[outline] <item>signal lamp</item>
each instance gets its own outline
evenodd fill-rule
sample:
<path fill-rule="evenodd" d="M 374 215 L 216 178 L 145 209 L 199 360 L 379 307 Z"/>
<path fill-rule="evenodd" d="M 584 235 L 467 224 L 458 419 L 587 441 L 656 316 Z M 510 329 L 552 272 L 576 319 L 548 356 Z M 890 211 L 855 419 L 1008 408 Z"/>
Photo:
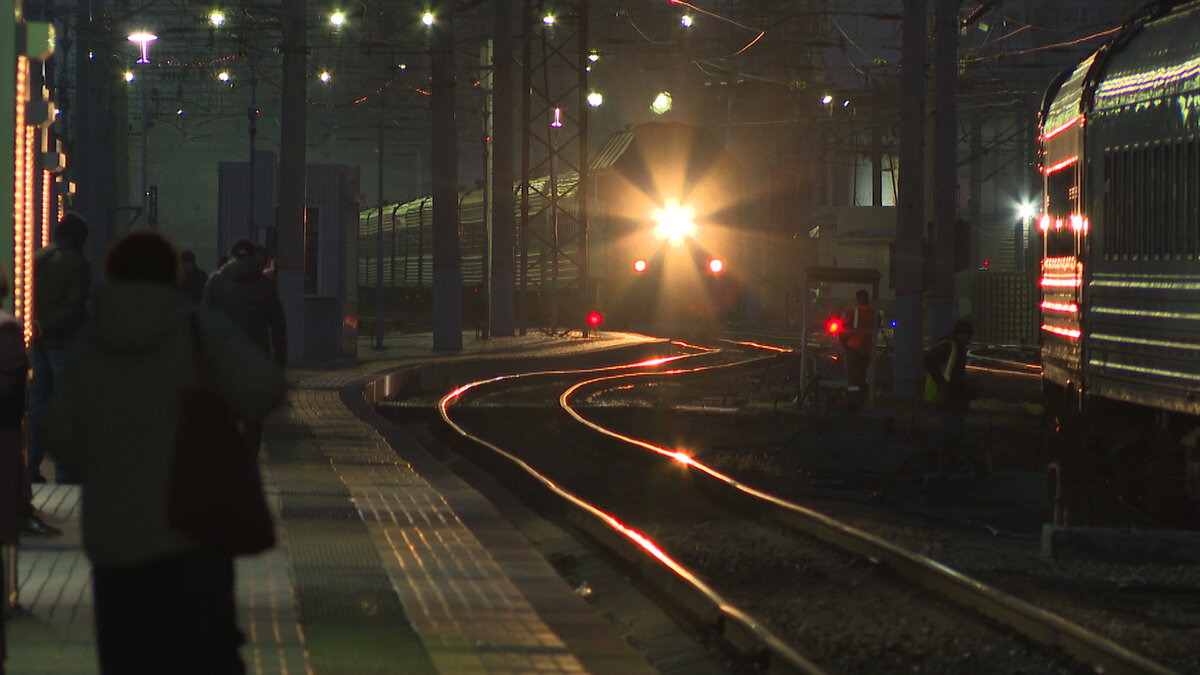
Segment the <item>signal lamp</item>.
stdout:
<path fill-rule="evenodd" d="M 708 261 L 707 265 L 709 272 L 714 275 L 719 275 L 724 269 L 724 261 L 719 258 L 712 258 Z"/>
<path fill-rule="evenodd" d="M 601 325 L 603 321 L 603 317 L 601 313 L 597 311 L 590 311 L 586 318 L 587 324 L 592 327 L 597 327 Z"/>
<path fill-rule="evenodd" d="M 826 333 L 832 336 L 837 336 L 844 330 L 844 322 L 839 317 L 830 317 L 825 324 L 825 329 Z"/>
<path fill-rule="evenodd" d="M 636 273 L 641 273 L 647 270 L 648 264 L 645 259 L 636 259 L 633 264 L 633 268 Z"/>

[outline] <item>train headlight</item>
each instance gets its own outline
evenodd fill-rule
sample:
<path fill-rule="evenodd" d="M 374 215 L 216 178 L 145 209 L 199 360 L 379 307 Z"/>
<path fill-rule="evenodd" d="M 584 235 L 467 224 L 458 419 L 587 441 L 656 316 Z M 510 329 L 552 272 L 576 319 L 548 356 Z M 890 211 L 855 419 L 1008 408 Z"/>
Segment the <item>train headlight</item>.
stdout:
<path fill-rule="evenodd" d="M 642 273 L 646 271 L 648 264 L 646 260 L 639 258 L 633 262 L 633 270 L 637 273 Z"/>
<path fill-rule="evenodd" d="M 718 275 L 724 271 L 725 265 L 724 260 L 715 257 L 708 260 L 707 267 L 709 272 L 714 275 Z"/>
<path fill-rule="evenodd" d="M 655 234 L 662 239 L 667 239 L 674 243 L 682 242 L 684 238 L 692 235 L 695 231 L 694 216 L 694 211 L 691 207 L 680 205 L 675 202 L 668 202 L 664 207 L 655 211 L 654 216 L 656 223 Z"/>

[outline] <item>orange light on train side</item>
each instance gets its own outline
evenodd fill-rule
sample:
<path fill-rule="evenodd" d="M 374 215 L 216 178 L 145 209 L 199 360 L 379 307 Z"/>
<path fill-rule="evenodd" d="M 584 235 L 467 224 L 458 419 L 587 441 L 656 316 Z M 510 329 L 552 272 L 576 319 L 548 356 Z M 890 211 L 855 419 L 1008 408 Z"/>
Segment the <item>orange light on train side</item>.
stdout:
<path fill-rule="evenodd" d="M 591 327 L 599 327 L 603 322 L 603 315 L 598 311 L 590 311 L 586 318 L 587 324 Z"/>

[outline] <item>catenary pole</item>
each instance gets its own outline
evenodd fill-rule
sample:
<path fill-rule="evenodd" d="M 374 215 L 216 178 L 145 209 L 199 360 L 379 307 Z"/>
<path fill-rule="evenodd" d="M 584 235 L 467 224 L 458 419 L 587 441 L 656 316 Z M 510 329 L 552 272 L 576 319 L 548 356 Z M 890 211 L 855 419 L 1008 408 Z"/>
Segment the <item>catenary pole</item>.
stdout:
<path fill-rule="evenodd" d="M 492 175 L 491 193 L 493 226 L 491 240 L 490 335 L 505 337 L 514 335 L 515 245 L 515 209 L 513 191 L 514 119 L 513 62 L 513 40 L 511 26 L 512 0 L 495 0 L 493 59 Z"/>
<path fill-rule="evenodd" d="M 433 274 L 433 349 L 440 351 L 462 351 L 462 305 L 458 205 L 456 90 L 452 2 L 442 2 L 432 27 L 431 60 L 432 94 L 431 108 L 432 116 Z"/>
<path fill-rule="evenodd" d="M 929 293 L 929 335 L 933 340 L 949 333 L 957 314 L 954 282 L 956 234 L 958 181 L 957 176 L 957 144 L 958 138 L 956 100 L 958 33 L 959 29 L 958 10 L 961 0 L 937 0 L 935 14 L 933 151 L 932 164 L 932 204 L 933 238 L 930 248 L 934 274 Z"/>
<path fill-rule="evenodd" d="M 900 104 L 899 185 L 895 267 L 896 294 L 895 305 L 896 317 L 893 394 L 902 399 L 913 400 L 917 397 L 921 380 L 922 324 L 922 272 L 924 176 L 925 53 L 927 12 L 925 0 L 904 0 L 901 73 L 899 98 Z"/>
<path fill-rule="evenodd" d="M 276 233 L 278 287 L 288 326 L 288 363 L 300 363 L 305 352 L 304 259 L 304 234 L 306 210 L 306 127 L 307 120 L 306 85 L 306 0 L 284 0 L 282 29 L 283 47 L 283 72 L 281 102 L 279 197 L 279 211 Z"/>

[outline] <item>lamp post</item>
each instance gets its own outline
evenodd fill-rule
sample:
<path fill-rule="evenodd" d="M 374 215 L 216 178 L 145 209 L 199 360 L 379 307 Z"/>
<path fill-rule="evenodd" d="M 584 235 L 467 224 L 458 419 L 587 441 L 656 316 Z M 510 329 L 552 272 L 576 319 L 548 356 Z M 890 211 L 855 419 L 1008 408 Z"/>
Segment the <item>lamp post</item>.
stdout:
<path fill-rule="evenodd" d="M 148 168 L 148 104 L 147 83 L 143 81 L 141 89 L 141 216 L 145 225 L 150 226 L 149 213 Z M 143 66 L 143 75 L 150 62 L 148 55 L 149 44 L 157 39 L 157 35 L 146 32 L 139 32 L 128 35 L 128 40 L 140 45 L 140 58 L 135 62 Z"/>

